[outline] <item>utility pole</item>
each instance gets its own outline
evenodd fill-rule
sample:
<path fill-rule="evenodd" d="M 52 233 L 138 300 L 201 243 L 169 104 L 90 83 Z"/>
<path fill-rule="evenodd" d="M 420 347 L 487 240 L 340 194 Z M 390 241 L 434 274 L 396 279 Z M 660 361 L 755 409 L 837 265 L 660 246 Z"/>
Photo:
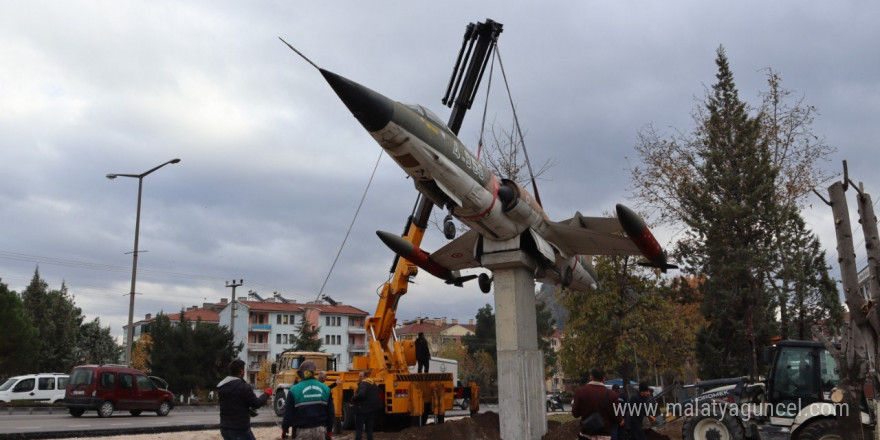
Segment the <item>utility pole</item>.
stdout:
<path fill-rule="evenodd" d="M 243 283 L 243 279 L 238 280 L 238 284 L 234 279 L 230 282 L 226 282 L 226 288 L 232 288 L 231 318 L 230 327 L 230 331 L 233 336 L 233 346 L 235 341 L 235 334 L 234 330 L 236 314 L 236 307 L 237 309 L 236 300 L 236 295 L 235 291 L 237 287 L 241 286 Z"/>

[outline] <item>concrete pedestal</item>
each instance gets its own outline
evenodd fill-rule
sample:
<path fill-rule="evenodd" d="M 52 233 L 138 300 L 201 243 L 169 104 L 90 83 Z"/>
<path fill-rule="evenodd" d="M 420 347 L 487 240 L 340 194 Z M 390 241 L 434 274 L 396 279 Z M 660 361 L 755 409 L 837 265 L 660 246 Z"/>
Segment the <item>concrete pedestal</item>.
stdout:
<path fill-rule="evenodd" d="M 534 261 L 526 254 L 518 249 L 483 254 L 482 265 L 493 271 L 494 279 L 493 283 L 495 298 L 500 433 L 503 440 L 539 440 L 547 431 L 544 379 L 543 355 L 538 346 L 535 301 Z"/>

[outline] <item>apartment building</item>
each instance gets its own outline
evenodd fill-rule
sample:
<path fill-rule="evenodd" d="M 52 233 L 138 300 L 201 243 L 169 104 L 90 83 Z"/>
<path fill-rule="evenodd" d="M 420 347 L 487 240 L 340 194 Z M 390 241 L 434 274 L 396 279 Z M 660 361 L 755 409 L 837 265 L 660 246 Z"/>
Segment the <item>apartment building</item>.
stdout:
<path fill-rule="evenodd" d="M 292 301 L 279 301 L 276 297 L 266 300 L 256 297 L 241 297 L 237 302 L 220 303 L 224 306 L 218 311 L 220 325 L 225 325 L 232 330 L 236 344 L 243 343 L 244 347 L 238 357 L 246 362 L 246 380 L 251 383 L 255 383 L 257 373 L 264 361 L 275 360 L 294 343 L 298 329 L 304 320 L 318 329 L 323 351 L 334 355 L 338 369 L 347 370 L 351 368 L 353 356 L 366 355 L 367 349 L 365 323 L 368 313 L 355 307 L 338 303 L 332 305 L 321 302 L 313 303 L 299 303 Z"/>

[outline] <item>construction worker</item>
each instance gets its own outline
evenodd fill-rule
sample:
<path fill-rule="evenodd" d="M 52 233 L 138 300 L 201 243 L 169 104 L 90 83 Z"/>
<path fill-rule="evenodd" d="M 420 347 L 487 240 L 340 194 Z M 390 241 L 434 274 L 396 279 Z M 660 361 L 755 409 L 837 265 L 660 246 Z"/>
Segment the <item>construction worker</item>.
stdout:
<path fill-rule="evenodd" d="M 318 381 L 315 375 L 316 367 L 315 363 L 309 359 L 299 364 L 298 373 L 300 380 L 297 384 L 290 388 L 285 405 L 285 412 L 282 424 L 282 438 L 286 437 L 288 427 L 294 428 L 296 440 L 323 440 L 332 437 L 332 431 L 335 418 L 335 411 L 331 393 L 329 387 Z"/>
<path fill-rule="evenodd" d="M 230 375 L 223 379 L 217 386 L 217 392 L 219 397 L 220 417 L 220 427 L 221 435 L 224 440 L 254 440 L 255 438 L 250 425 L 251 411 L 265 405 L 272 393 L 272 389 L 266 389 L 262 397 L 256 397 L 252 387 L 243 380 L 245 362 L 240 359 L 234 359 L 229 366 Z"/>
<path fill-rule="evenodd" d="M 629 429 L 630 440 L 646 440 L 646 435 L 643 426 L 643 418 L 647 416 L 651 416 L 647 402 L 653 392 L 647 382 L 640 382 L 638 386 L 638 394 L 630 400 L 628 409 L 625 413 L 627 418 L 627 425 Z"/>
<path fill-rule="evenodd" d="M 429 369 L 429 364 L 431 357 L 429 346 L 423 332 L 419 332 L 416 340 L 415 341 L 415 351 L 417 363 L 417 373 L 427 373 Z"/>
<path fill-rule="evenodd" d="M 367 440 L 373 440 L 373 430 L 375 414 L 383 409 L 383 403 L 380 397 L 378 387 L 372 379 L 368 377 L 366 371 L 360 371 L 358 378 L 359 383 L 355 394 L 351 399 L 356 414 L 355 421 L 356 434 L 355 435 L 355 440 L 362 440 L 363 431 L 366 430 Z"/>

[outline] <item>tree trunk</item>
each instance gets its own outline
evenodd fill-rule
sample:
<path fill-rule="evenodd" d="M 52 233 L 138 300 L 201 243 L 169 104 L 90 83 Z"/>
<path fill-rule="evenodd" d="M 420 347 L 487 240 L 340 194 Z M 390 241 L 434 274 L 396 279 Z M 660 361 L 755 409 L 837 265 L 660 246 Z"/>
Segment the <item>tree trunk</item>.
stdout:
<path fill-rule="evenodd" d="M 863 439 L 863 432 L 860 419 L 860 404 L 862 393 L 862 386 L 865 382 L 868 354 L 876 353 L 876 335 L 866 319 L 864 306 L 865 302 L 859 293 L 851 226 L 843 183 L 835 182 L 828 189 L 834 219 L 837 241 L 838 258 L 847 306 L 850 313 L 850 319 L 845 328 L 844 340 L 841 349 L 837 350 L 826 338 L 821 338 L 837 362 L 840 373 L 839 389 L 844 393 L 842 403 L 847 405 L 848 411 L 838 414 L 837 418 L 842 437 L 848 439 Z"/>

